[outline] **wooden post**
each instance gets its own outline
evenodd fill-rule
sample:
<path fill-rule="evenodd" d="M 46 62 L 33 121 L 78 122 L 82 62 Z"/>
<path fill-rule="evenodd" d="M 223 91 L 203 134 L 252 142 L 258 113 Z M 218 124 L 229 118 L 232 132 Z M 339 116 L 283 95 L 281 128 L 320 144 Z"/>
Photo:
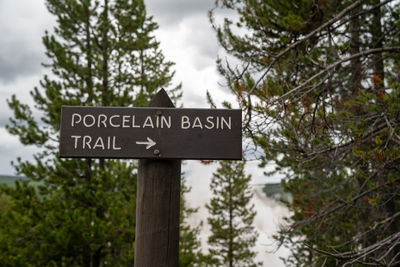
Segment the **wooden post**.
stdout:
<path fill-rule="evenodd" d="M 136 221 L 135 254 L 135 267 L 178 267 L 179 263 L 179 225 L 180 191 L 181 160 L 159 160 L 147 159 L 145 160 L 139 160 L 137 190 Z M 149 107 L 175 107 L 163 88 L 161 89 L 149 104 Z M 154 146 L 154 154 L 163 153 Z"/>

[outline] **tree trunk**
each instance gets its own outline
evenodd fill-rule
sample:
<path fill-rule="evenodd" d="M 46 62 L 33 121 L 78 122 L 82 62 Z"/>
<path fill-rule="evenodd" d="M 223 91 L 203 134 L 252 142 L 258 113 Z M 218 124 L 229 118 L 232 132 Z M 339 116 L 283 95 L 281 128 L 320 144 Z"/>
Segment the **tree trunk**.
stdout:
<path fill-rule="evenodd" d="M 102 52 L 102 87 L 103 87 L 102 102 L 103 105 L 109 105 L 109 96 L 108 90 L 109 92 L 108 75 L 108 44 L 108 32 L 109 28 L 108 13 L 108 0 L 104 1 L 103 21 L 104 25 L 103 34 L 102 48 L 101 46 Z"/>
<path fill-rule="evenodd" d="M 382 30 L 381 15 L 381 11 L 380 7 L 372 10 L 372 22 L 371 29 L 372 41 L 371 48 L 382 48 L 383 46 L 384 36 Z M 384 73 L 384 67 L 382 53 L 378 53 L 373 56 L 373 74 L 374 76 L 372 80 L 374 84 L 372 85 L 377 93 L 383 89 Z M 378 5 L 380 2 L 380 0 L 374 0 L 372 5 Z"/>

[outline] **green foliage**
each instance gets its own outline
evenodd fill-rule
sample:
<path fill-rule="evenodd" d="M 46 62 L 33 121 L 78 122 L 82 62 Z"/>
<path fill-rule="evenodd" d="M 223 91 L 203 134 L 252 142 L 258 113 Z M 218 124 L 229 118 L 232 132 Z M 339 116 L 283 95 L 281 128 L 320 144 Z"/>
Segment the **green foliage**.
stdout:
<path fill-rule="evenodd" d="M 220 161 L 220 166 L 214 174 L 211 181 L 210 188 L 213 194 L 209 204 L 205 207 L 209 210 L 210 216 L 208 219 L 211 229 L 211 235 L 208 239 L 210 260 L 208 264 L 214 266 L 258 266 L 254 261 L 255 254 L 252 250 L 257 239 L 257 234 L 252 225 L 255 216 L 254 205 L 250 203 L 252 197 L 252 193 L 249 184 L 251 177 L 250 175 L 246 176 L 244 172 L 245 162 L 225 161 Z"/>
<path fill-rule="evenodd" d="M 136 163 L 131 161 L 96 159 L 59 159 L 58 146 L 61 105 L 95 106 L 145 106 L 159 88 L 165 87 L 175 102 L 181 97 L 180 85 L 171 88 L 171 81 L 174 74 L 171 70 L 173 63 L 165 60 L 154 37 L 154 32 L 158 26 L 146 13 L 144 2 L 129 0 L 103 1 L 80 0 L 64 1 L 46 0 L 47 9 L 57 18 L 57 25 L 52 32 L 46 32 L 43 39 L 48 61 L 43 65 L 51 71 L 51 75 L 45 75 L 40 82 L 40 87 L 33 88 L 31 95 L 35 103 L 34 109 L 22 103 L 14 96 L 7 101 L 14 114 L 7 128 L 10 133 L 18 136 L 23 145 L 36 145 L 42 151 L 34 156 L 34 162 L 17 161 L 14 165 L 18 174 L 27 177 L 29 181 L 19 181 L 14 188 L 3 186 L 0 192 L 2 206 L 7 208 L 0 210 L 0 266 L 122 266 L 133 265 L 134 255 L 136 189 Z M 40 182 L 33 187 L 31 181 Z"/>
<path fill-rule="evenodd" d="M 397 243 L 397 235 L 400 230 L 400 219 L 398 212 L 400 205 L 400 159 L 398 155 L 400 140 L 399 102 L 400 88 L 399 66 L 400 60 L 399 24 L 400 6 L 397 1 L 366 0 L 361 1 L 328 0 L 324 1 L 225 0 L 217 1 L 210 17 L 220 43 L 229 55 L 239 61 L 238 66 L 231 66 L 229 61 L 217 60 L 218 67 L 245 113 L 245 136 L 252 139 L 258 151 L 263 151 L 260 166 L 264 167 L 272 161 L 276 165 L 275 173 L 282 172 L 285 176 L 283 183 L 285 190 L 293 196 L 293 202 L 287 204 L 294 214 L 286 220 L 288 225 L 276 236 L 279 241 L 290 248 L 293 254 L 285 261 L 287 266 L 331 266 L 398 265 L 400 261 L 400 248 Z M 237 13 L 237 20 L 226 18 L 221 25 L 214 18 L 221 8 Z"/>

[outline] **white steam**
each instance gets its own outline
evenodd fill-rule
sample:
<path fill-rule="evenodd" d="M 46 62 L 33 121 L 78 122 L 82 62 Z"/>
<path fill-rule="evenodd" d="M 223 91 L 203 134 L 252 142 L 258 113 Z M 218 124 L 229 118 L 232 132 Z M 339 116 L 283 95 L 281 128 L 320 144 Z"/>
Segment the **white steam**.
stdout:
<path fill-rule="evenodd" d="M 290 252 L 287 248 L 280 248 L 278 251 L 272 236 L 278 229 L 279 225 L 283 223 L 283 217 L 289 215 L 288 209 L 283 205 L 272 199 L 266 197 L 262 189 L 262 185 L 257 184 L 252 186 L 253 190 L 253 201 L 257 214 L 254 221 L 254 226 L 259 234 L 255 249 L 257 256 L 256 260 L 262 262 L 264 266 L 269 266 L 276 267 L 285 266 L 279 258 L 288 256 Z M 217 164 L 207 165 L 203 165 L 195 161 L 189 161 L 184 167 L 187 184 L 191 188 L 191 192 L 186 195 L 187 202 L 190 207 L 199 208 L 198 212 L 189 218 L 189 223 L 193 225 L 198 225 L 203 222 L 200 236 L 202 244 L 203 251 L 207 252 L 207 239 L 210 234 L 210 228 L 207 222 L 208 212 L 205 206 L 211 198 L 212 194 L 209 188 L 210 181 L 213 173 L 217 169 Z M 256 170 L 252 174 L 253 181 L 260 182 L 260 177 L 253 178 Z"/>

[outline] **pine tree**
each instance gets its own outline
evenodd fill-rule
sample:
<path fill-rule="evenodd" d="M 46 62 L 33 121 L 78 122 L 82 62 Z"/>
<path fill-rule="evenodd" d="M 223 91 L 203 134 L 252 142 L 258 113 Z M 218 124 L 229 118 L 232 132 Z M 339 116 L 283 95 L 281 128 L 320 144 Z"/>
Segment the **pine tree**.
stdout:
<path fill-rule="evenodd" d="M 250 203 L 252 195 L 249 185 L 251 175 L 246 176 L 244 172 L 245 162 L 225 161 L 221 161 L 218 169 L 213 175 L 210 186 L 213 195 L 207 207 L 209 211 L 210 215 L 208 219 L 211 229 L 211 235 L 208 239 L 209 249 L 209 255 L 212 260 L 211 263 L 216 266 L 258 266 L 254 261 L 255 254 L 252 250 L 257 239 L 257 234 L 252 225 L 255 216 L 254 205 Z"/>
<path fill-rule="evenodd" d="M 283 229 L 277 237 L 283 244 L 287 244 L 293 253 L 285 264 L 296 266 L 376 265 L 394 266 L 400 263 L 399 231 L 400 221 L 397 211 L 400 207 L 400 197 L 396 192 L 400 189 L 399 154 L 400 149 L 399 92 L 400 28 L 398 22 L 400 7 L 399 1 L 366 0 L 286 1 L 223 0 L 217 1 L 210 18 L 221 45 L 240 64 L 233 66 L 219 59 L 219 69 L 233 93 L 237 95 L 240 105 L 245 112 L 245 135 L 253 140 L 257 152 L 264 151 L 260 158 L 262 167 L 271 162 L 275 162 L 275 173 L 284 173 L 283 185 L 293 196 L 293 202 L 288 204 L 294 215 L 287 219 L 289 227 Z M 219 8 L 234 11 L 238 20 L 227 18 L 221 26 L 213 17 Z"/>
<path fill-rule="evenodd" d="M 14 96 L 7 102 L 14 113 L 7 128 L 10 133 L 17 136 L 24 145 L 35 145 L 42 151 L 34 156 L 34 162 L 17 161 L 14 165 L 18 174 L 28 177 L 31 181 L 19 182 L 15 188 L 4 188 L 2 192 L 11 198 L 15 209 L 0 218 L 3 223 L 0 239 L 0 266 L 42 265 L 73 266 L 133 265 L 135 224 L 136 184 L 136 163 L 131 161 L 96 159 L 58 159 L 58 145 L 61 105 L 95 106 L 145 106 L 158 88 L 165 87 L 176 102 L 180 95 L 180 86 L 170 89 L 173 75 L 171 62 L 165 60 L 154 37 L 157 24 L 146 13 L 144 2 L 135 0 L 96 1 L 86 0 L 74 0 L 68 1 L 46 0 L 47 8 L 57 19 L 57 26 L 50 32 L 45 33 L 43 40 L 49 62 L 43 65 L 51 70 L 51 75 L 45 75 L 40 82 L 40 88 L 34 88 L 31 94 L 35 103 L 35 110 L 22 103 Z M 35 181 L 40 183 L 36 190 L 30 182 Z"/>
<path fill-rule="evenodd" d="M 185 198 L 185 194 L 189 193 L 192 188 L 187 186 L 184 177 L 181 180 L 181 186 L 180 217 L 180 225 L 179 248 L 179 267 L 192 266 L 201 266 L 203 256 L 201 252 L 201 243 L 199 237 L 200 232 L 202 224 L 195 226 L 190 225 L 188 221 L 189 217 L 198 211 L 198 209 L 189 207 L 187 202 Z"/>

